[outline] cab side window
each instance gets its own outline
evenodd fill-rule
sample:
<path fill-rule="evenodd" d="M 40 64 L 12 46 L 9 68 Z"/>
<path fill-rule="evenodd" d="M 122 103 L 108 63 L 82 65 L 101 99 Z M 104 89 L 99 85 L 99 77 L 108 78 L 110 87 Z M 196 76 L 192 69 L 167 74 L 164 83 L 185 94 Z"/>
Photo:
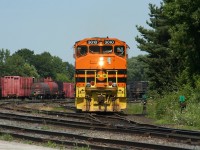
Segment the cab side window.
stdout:
<path fill-rule="evenodd" d="M 122 57 L 125 56 L 125 47 L 123 46 L 115 46 L 114 51 L 115 54 Z"/>
<path fill-rule="evenodd" d="M 79 57 L 83 56 L 87 54 L 87 46 L 78 46 L 76 50 L 76 56 Z"/>

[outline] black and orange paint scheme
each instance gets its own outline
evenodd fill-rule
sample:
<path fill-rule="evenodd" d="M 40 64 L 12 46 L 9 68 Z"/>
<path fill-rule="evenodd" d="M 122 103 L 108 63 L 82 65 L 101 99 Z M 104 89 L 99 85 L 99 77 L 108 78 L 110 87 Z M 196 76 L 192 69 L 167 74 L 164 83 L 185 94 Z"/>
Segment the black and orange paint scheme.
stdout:
<path fill-rule="evenodd" d="M 126 96 L 127 96 L 126 90 L 127 70 L 127 59 L 128 55 L 127 52 L 128 46 L 125 42 L 120 40 L 116 38 L 107 38 L 95 37 L 93 38 L 86 38 L 82 40 L 76 42 L 74 46 L 75 70 L 75 103 L 76 109 L 85 112 L 117 112 L 121 111 L 126 108 L 127 102 Z"/>

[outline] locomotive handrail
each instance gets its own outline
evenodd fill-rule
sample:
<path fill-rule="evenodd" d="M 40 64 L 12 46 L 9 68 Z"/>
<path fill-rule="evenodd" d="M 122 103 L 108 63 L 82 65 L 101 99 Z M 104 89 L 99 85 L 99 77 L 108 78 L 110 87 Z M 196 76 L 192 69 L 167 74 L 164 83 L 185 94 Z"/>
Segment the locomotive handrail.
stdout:
<path fill-rule="evenodd" d="M 106 84 L 108 87 L 109 83 L 108 85 L 109 81 L 109 72 L 113 71 L 111 72 L 115 71 L 116 85 L 118 82 L 118 70 L 106 70 L 106 78 L 105 76 L 106 80 Z M 94 72 L 94 85 L 96 85 L 97 79 L 98 78 L 97 75 L 97 70 L 85 70 L 85 86 L 87 83 L 87 73 L 88 71 L 93 72 Z"/>
<path fill-rule="evenodd" d="M 85 70 L 85 86 L 87 83 L 87 71 L 94 71 L 94 76 L 95 74 L 94 78 L 94 82 L 96 86 L 96 70 Z"/>

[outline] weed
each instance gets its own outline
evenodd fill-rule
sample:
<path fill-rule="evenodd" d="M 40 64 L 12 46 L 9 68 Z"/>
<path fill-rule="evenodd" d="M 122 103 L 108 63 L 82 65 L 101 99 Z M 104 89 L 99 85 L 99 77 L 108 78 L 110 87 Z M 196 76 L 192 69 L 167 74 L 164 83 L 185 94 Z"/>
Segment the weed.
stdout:
<path fill-rule="evenodd" d="M 88 144 L 87 147 L 79 147 L 77 143 L 74 145 L 74 150 L 91 150 Z"/>
<path fill-rule="evenodd" d="M 51 128 L 49 126 L 45 125 L 44 125 L 40 128 L 43 130 L 49 130 Z"/>
<path fill-rule="evenodd" d="M 51 141 L 48 141 L 48 142 L 44 144 L 44 146 L 52 148 L 55 148 L 59 146 L 55 143 Z"/>
<path fill-rule="evenodd" d="M 63 107 L 55 107 L 54 106 L 53 111 L 65 111 L 67 109 Z"/>
<path fill-rule="evenodd" d="M 129 103 L 127 106 L 126 110 L 124 112 L 128 114 L 141 114 L 142 113 L 143 105 L 142 103 Z"/>
<path fill-rule="evenodd" d="M 0 137 L 1 140 L 9 141 L 13 141 L 13 137 L 9 134 L 2 134 Z"/>

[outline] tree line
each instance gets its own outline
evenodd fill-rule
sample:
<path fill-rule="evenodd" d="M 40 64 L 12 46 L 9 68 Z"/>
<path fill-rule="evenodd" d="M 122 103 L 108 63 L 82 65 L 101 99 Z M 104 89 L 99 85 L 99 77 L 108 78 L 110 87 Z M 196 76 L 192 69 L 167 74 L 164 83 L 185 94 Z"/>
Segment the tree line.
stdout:
<path fill-rule="evenodd" d="M 159 7 L 153 4 L 149 4 L 149 18 L 147 22 L 148 27 L 144 27 L 139 25 L 135 26 L 139 32 L 138 36 L 135 38 L 138 44 L 139 49 L 146 52 L 146 55 L 139 57 L 130 58 L 128 61 L 128 65 L 133 67 L 128 69 L 128 73 L 137 72 L 141 72 L 142 68 L 132 70 L 135 64 L 137 68 L 139 63 L 143 68 L 144 78 L 139 78 L 142 80 L 148 79 L 150 88 L 147 94 L 149 100 L 147 104 L 148 110 L 148 116 L 152 118 L 158 119 L 160 123 L 169 124 L 176 124 L 179 126 L 192 126 L 196 129 L 200 129 L 200 91 L 200 25 L 200 0 L 163 0 Z M 180 103 L 180 97 L 185 96 L 185 103 Z M 182 104 L 186 105 L 182 113 Z M 137 78 L 132 76 L 129 80 L 133 80 Z"/>
<path fill-rule="evenodd" d="M 34 51 L 27 49 L 21 49 L 17 51 L 13 54 L 11 55 L 9 50 L 7 49 L 0 49 L 0 66 L 1 70 L 0 72 L 0 76 L 11 76 L 13 75 L 18 76 L 22 76 L 26 77 L 27 76 L 31 76 L 37 78 L 43 78 L 50 77 L 57 81 L 73 82 L 74 80 L 74 67 L 73 65 L 68 63 L 69 62 L 63 62 L 60 58 L 56 56 L 52 56 L 49 52 L 44 52 L 40 54 L 34 54 Z"/>
<path fill-rule="evenodd" d="M 145 74 L 146 79 L 150 82 L 150 86 L 152 90 L 157 90 L 161 94 L 166 91 L 170 92 L 179 88 L 184 85 L 187 85 L 194 88 L 198 86 L 200 79 L 200 20 L 200 5 L 199 0 L 163 0 L 159 7 L 153 4 L 149 4 L 149 19 L 147 22 L 148 28 L 138 25 L 136 27 L 140 34 L 135 38 L 138 44 L 138 48 L 142 51 L 147 52 L 147 55 L 138 58 L 131 58 L 129 62 L 136 60 L 143 64 L 147 68 Z M 129 73 L 132 69 L 134 68 L 129 68 Z M 132 77 L 131 80 L 135 80 Z"/>

